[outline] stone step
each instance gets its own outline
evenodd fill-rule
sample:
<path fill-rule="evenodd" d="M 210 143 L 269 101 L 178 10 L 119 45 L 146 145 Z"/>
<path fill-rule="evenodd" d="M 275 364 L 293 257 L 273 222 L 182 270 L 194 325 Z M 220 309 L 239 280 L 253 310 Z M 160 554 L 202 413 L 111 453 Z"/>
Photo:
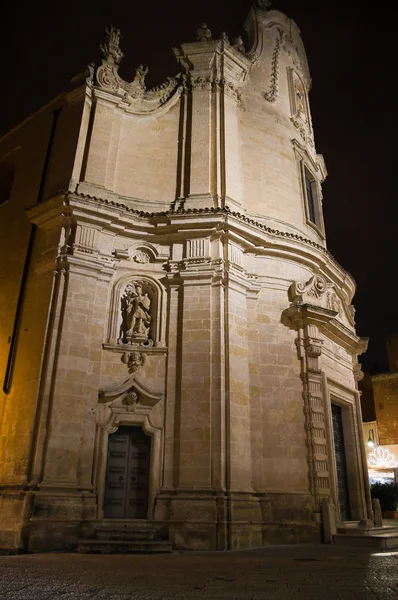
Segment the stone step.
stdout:
<path fill-rule="evenodd" d="M 344 521 L 342 525 L 338 528 L 344 529 L 351 528 L 357 528 L 360 523 L 360 521 Z"/>
<path fill-rule="evenodd" d="M 155 539 L 155 531 L 152 529 L 145 528 L 147 529 L 132 527 L 124 527 L 116 528 L 102 527 L 98 527 L 96 531 L 96 538 L 102 540 L 146 540 L 150 541 Z"/>
<path fill-rule="evenodd" d="M 374 535 L 359 535 L 349 534 L 351 535 L 343 534 L 338 534 L 333 536 L 333 540 L 336 545 L 343 546 L 352 546 L 385 550 L 390 550 L 398 548 L 398 535 L 397 531 L 392 533 L 386 533 Z"/>
<path fill-rule="evenodd" d="M 368 528 L 364 527 L 358 527 L 354 528 L 352 527 L 346 528 L 345 526 L 337 527 L 337 532 L 342 535 L 349 536 L 363 536 L 367 537 L 371 536 L 389 534 L 393 534 L 398 535 L 398 527 L 389 526 Z"/>
<path fill-rule="evenodd" d="M 87 539 L 78 541 L 78 553 L 84 553 L 107 554 L 143 554 L 166 553 L 172 553 L 172 543 L 167 541 L 139 540 L 117 540 Z"/>

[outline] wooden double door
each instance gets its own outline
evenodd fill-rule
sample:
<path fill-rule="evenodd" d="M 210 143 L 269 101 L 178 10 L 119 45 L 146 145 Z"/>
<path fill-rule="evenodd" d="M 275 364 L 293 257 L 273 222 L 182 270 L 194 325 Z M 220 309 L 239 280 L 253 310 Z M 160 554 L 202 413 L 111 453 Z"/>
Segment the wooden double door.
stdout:
<path fill-rule="evenodd" d="M 104 517 L 119 519 L 146 519 L 148 511 L 151 439 L 140 427 L 132 426 L 122 426 L 114 433 L 109 435 L 104 502 Z"/>
<path fill-rule="evenodd" d="M 350 520 L 350 506 L 349 499 L 348 478 L 346 457 L 342 414 L 342 410 L 340 406 L 332 404 L 332 413 L 333 431 L 335 455 L 337 482 L 337 493 L 340 512 L 340 517 L 341 521 L 346 521 Z"/>

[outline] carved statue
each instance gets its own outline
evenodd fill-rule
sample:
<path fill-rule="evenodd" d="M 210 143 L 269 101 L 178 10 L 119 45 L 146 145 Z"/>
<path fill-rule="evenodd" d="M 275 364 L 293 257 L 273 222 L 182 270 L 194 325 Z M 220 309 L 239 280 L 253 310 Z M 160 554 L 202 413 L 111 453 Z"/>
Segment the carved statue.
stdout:
<path fill-rule="evenodd" d="M 296 77 L 294 77 L 294 88 L 295 98 L 296 110 L 296 114 L 302 118 L 302 119 L 307 120 L 307 115 L 305 95 L 305 91 L 302 82 Z"/>
<path fill-rule="evenodd" d="M 140 87 L 145 88 L 145 77 L 148 72 L 148 67 L 144 67 L 143 65 L 139 65 L 136 70 L 136 72 L 134 82 L 137 83 Z"/>
<path fill-rule="evenodd" d="M 121 305 L 122 321 L 120 329 L 120 335 L 119 342 L 124 343 L 128 343 L 147 341 L 149 336 L 151 317 L 150 313 L 151 301 L 147 292 L 143 293 L 143 288 L 141 282 L 136 282 L 127 286 L 121 300 Z"/>
<path fill-rule="evenodd" d="M 238 37 L 234 39 L 234 42 L 233 47 L 239 52 L 243 54 L 245 54 L 245 48 L 243 40 L 241 36 L 238 36 Z"/>
<path fill-rule="evenodd" d="M 129 336 L 135 334 L 144 335 L 148 333 L 151 318 L 149 314 L 150 301 L 147 293 L 143 294 L 141 285 L 137 283 L 135 290 L 136 295 L 129 298 L 127 306 L 127 312 L 129 316 L 129 328 L 127 334 Z"/>
<path fill-rule="evenodd" d="M 206 23 L 202 23 L 200 27 L 198 28 L 197 33 L 197 41 L 201 41 L 202 42 L 211 40 L 212 36 L 211 32 L 208 28 Z"/>
<path fill-rule="evenodd" d="M 104 44 L 100 46 L 101 51 L 105 61 L 109 63 L 118 65 L 121 61 L 124 55 L 120 48 L 119 43 L 121 38 L 121 34 L 119 30 L 113 26 L 108 26 L 105 31 L 105 39 Z"/>
<path fill-rule="evenodd" d="M 255 6 L 260 9 L 263 10 L 267 11 L 271 8 L 272 2 L 269 0 L 256 0 L 255 2 Z"/>

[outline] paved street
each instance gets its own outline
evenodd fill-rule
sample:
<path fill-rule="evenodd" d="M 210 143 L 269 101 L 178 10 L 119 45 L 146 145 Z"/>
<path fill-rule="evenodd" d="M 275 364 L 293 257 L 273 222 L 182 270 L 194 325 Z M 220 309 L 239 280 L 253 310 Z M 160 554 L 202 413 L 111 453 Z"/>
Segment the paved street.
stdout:
<path fill-rule="evenodd" d="M 276 546 L 253 550 L 224 553 L 175 553 L 171 555 L 138 556 L 55 554 L 0 556 L 0 600 L 90 599 L 137 600 L 231 600 L 235 599 L 250 600 L 385 600 L 398 598 L 398 553 L 372 553 L 326 545 L 312 546 Z"/>

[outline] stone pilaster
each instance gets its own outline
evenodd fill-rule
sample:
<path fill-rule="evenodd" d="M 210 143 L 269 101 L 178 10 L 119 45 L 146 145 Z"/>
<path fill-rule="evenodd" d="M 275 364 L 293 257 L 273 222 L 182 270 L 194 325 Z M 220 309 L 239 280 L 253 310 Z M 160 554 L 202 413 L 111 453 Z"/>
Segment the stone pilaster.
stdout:
<path fill-rule="evenodd" d="M 318 336 L 317 326 L 311 323 L 307 316 L 307 307 L 303 306 L 301 315 L 302 321 L 296 341 L 298 356 L 301 362 L 301 376 L 303 384 L 303 391 L 305 422 L 307 441 L 310 490 L 315 499 L 317 512 L 321 509 L 323 499 L 330 495 L 330 485 L 325 416 L 323 387 L 322 382 L 322 373 L 320 361 L 322 350 L 322 341 Z"/>

